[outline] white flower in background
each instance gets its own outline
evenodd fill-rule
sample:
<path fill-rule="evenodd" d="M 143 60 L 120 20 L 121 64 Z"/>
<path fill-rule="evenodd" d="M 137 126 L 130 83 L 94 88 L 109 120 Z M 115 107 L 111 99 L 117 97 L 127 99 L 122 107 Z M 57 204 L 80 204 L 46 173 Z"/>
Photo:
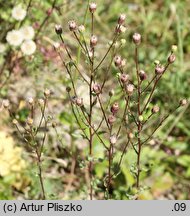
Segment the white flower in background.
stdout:
<path fill-rule="evenodd" d="M 5 52 L 6 48 L 6 46 L 2 43 L 0 43 L 0 54 Z"/>
<path fill-rule="evenodd" d="M 12 17 L 17 20 L 20 21 L 21 21 L 25 18 L 26 14 L 26 10 L 21 7 L 23 6 L 20 5 L 18 5 L 14 7 L 12 11 Z"/>
<path fill-rule="evenodd" d="M 23 34 L 18 30 L 11 30 L 13 31 L 9 31 L 6 36 L 6 39 L 9 44 L 13 46 L 18 46 L 22 43 L 23 39 Z"/>
<path fill-rule="evenodd" d="M 35 34 L 34 30 L 32 26 L 25 26 L 20 29 L 20 30 L 23 35 L 24 40 L 29 40 L 33 39 L 33 38 Z"/>
<path fill-rule="evenodd" d="M 36 46 L 35 42 L 31 40 L 27 40 L 26 42 L 25 40 L 21 46 L 21 49 L 24 55 L 31 55 L 35 52 L 36 48 Z"/>

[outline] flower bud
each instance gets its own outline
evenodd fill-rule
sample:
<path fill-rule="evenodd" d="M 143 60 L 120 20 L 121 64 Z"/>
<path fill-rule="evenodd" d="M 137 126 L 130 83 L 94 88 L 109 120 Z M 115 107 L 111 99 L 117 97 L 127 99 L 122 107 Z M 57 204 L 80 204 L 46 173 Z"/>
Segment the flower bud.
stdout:
<path fill-rule="evenodd" d="M 49 97 L 51 93 L 52 92 L 48 89 L 45 89 L 44 94 L 45 97 Z"/>
<path fill-rule="evenodd" d="M 125 45 L 126 43 L 126 39 L 122 38 L 121 41 L 120 39 L 121 45 Z"/>
<path fill-rule="evenodd" d="M 85 30 L 85 26 L 84 25 L 80 25 L 78 28 L 78 29 L 80 32 L 84 32 Z"/>
<path fill-rule="evenodd" d="M 71 91 L 71 88 L 68 86 L 67 85 L 66 90 L 68 93 Z"/>
<path fill-rule="evenodd" d="M 160 65 L 156 65 L 155 69 L 155 73 L 158 75 L 162 74 L 164 72 L 165 68 L 164 66 Z"/>
<path fill-rule="evenodd" d="M 46 12 L 46 13 L 49 17 L 52 13 L 52 8 L 49 8 Z"/>
<path fill-rule="evenodd" d="M 75 31 L 77 27 L 76 22 L 72 20 L 73 21 L 69 21 L 68 25 L 69 23 L 69 26 L 70 31 Z"/>
<path fill-rule="evenodd" d="M 15 125 L 19 124 L 17 123 L 19 122 L 15 119 L 13 119 L 12 123 Z"/>
<path fill-rule="evenodd" d="M 177 45 L 172 45 L 171 50 L 173 51 L 171 52 L 176 52 L 178 48 Z"/>
<path fill-rule="evenodd" d="M 98 39 L 97 38 L 95 35 L 92 35 L 90 41 L 90 45 L 91 47 L 95 47 L 97 44 Z"/>
<path fill-rule="evenodd" d="M 93 13 L 95 12 L 97 8 L 97 4 L 93 2 L 89 4 L 89 10 L 92 14 Z"/>
<path fill-rule="evenodd" d="M 168 58 L 168 63 L 171 64 L 175 61 L 176 57 L 175 54 L 171 54 Z"/>
<path fill-rule="evenodd" d="M 40 106 L 44 106 L 44 102 L 45 104 L 44 99 L 38 99 L 38 102 Z"/>
<path fill-rule="evenodd" d="M 159 106 L 155 105 L 154 107 L 153 105 L 152 111 L 151 109 L 152 113 L 154 113 L 154 114 L 159 112 L 160 109 Z"/>
<path fill-rule="evenodd" d="M 55 25 L 55 30 L 56 34 L 61 35 L 63 30 L 62 31 L 62 26 L 60 25 Z"/>
<path fill-rule="evenodd" d="M 134 138 L 134 134 L 130 132 L 128 136 L 129 136 L 129 139 L 133 139 Z"/>
<path fill-rule="evenodd" d="M 111 98 L 114 94 L 115 93 L 113 89 L 110 91 L 109 90 L 109 95 Z"/>
<path fill-rule="evenodd" d="M 119 17 L 118 22 L 119 25 L 123 24 L 126 18 L 126 15 L 125 14 L 121 14 Z"/>
<path fill-rule="evenodd" d="M 10 107 L 10 103 L 8 99 L 4 100 L 3 100 L 2 104 L 5 109 L 8 109 Z"/>
<path fill-rule="evenodd" d="M 128 82 L 129 78 L 129 75 L 127 74 L 121 74 L 120 77 L 121 82 L 124 83 Z"/>
<path fill-rule="evenodd" d="M 111 111 L 114 116 L 118 111 L 119 109 L 119 105 L 116 101 L 111 107 Z"/>
<path fill-rule="evenodd" d="M 95 83 L 93 86 L 93 89 L 94 93 L 98 94 L 97 95 L 101 93 L 101 86 L 99 84 Z"/>
<path fill-rule="evenodd" d="M 114 61 L 116 67 L 120 67 L 122 63 L 122 61 L 121 56 L 115 56 Z"/>
<path fill-rule="evenodd" d="M 134 85 L 132 84 L 127 84 L 126 87 L 126 91 L 129 96 L 131 96 L 133 93 L 134 89 Z"/>
<path fill-rule="evenodd" d="M 28 104 L 32 106 L 34 105 L 34 100 L 31 96 L 29 99 L 28 97 Z"/>
<path fill-rule="evenodd" d="M 187 103 L 188 102 L 187 99 L 181 99 L 180 102 L 180 106 L 185 106 Z"/>
<path fill-rule="evenodd" d="M 141 35 L 138 33 L 134 33 L 132 39 L 133 37 L 133 42 L 137 45 L 139 45 L 141 42 Z"/>
<path fill-rule="evenodd" d="M 121 25 L 118 24 L 115 29 L 115 32 L 118 33 L 125 33 L 127 29 L 125 26 Z"/>
<path fill-rule="evenodd" d="M 55 128 L 56 128 L 57 124 L 56 122 L 52 122 L 52 127 Z"/>
<path fill-rule="evenodd" d="M 113 124 L 116 120 L 116 119 L 113 115 L 109 115 L 108 119 L 108 123 L 111 125 L 113 125 Z"/>
<path fill-rule="evenodd" d="M 83 106 L 83 98 L 76 98 L 76 105 L 80 107 Z"/>
<path fill-rule="evenodd" d="M 30 126 L 33 124 L 33 119 L 29 117 L 28 116 L 26 123 Z"/>
<path fill-rule="evenodd" d="M 140 114 L 138 118 L 141 123 L 144 119 L 142 115 L 141 116 Z"/>
<path fill-rule="evenodd" d="M 146 73 L 142 70 L 140 70 L 139 75 L 141 81 L 148 79 L 147 78 L 147 77 Z"/>
<path fill-rule="evenodd" d="M 159 65 L 160 63 L 160 61 L 159 60 L 155 60 L 154 63 L 155 65 Z"/>
<path fill-rule="evenodd" d="M 111 137 L 110 135 L 110 142 L 112 145 L 116 144 L 117 140 L 117 137 L 114 133 Z"/>

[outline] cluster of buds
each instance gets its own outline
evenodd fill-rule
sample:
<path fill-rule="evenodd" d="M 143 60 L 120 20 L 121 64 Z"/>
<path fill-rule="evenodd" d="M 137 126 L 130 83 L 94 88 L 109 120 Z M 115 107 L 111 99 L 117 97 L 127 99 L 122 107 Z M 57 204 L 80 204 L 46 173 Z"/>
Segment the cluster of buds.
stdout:
<path fill-rule="evenodd" d="M 89 10 L 92 14 L 93 13 L 95 12 L 97 8 L 97 4 L 93 2 L 89 4 Z"/>
<path fill-rule="evenodd" d="M 95 47 L 97 44 L 98 40 L 96 36 L 94 35 L 92 35 L 90 39 L 90 45 L 91 47 Z"/>
<path fill-rule="evenodd" d="M 63 31 L 62 26 L 60 25 L 55 25 L 55 31 L 57 35 L 61 35 Z"/>
<path fill-rule="evenodd" d="M 133 41 L 135 45 L 139 45 L 141 42 L 141 35 L 138 33 L 134 33 L 132 37 Z"/>
<path fill-rule="evenodd" d="M 118 111 L 119 109 L 119 105 L 116 101 L 111 107 L 111 111 L 114 116 Z"/>
<path fill-rule="evenodd" d="M 93 92 L 97 94 L 97 95 L 100 94 L 101 94 L 101 86 L 99 84 L 95 83 L 93 86 Z"/>
<path fill-rule="evenodd" d="M 133 93 L 134 89 L 134 85 L 132 84 L 127 84 L 126 87 L 126 91 L 129 96 L 131 96 Z"/>
<path fill-rule="evenodd" d="M 124 67 L 126 64 L 126 59 L 122 59 L 121 56 L 118 55 L 114 57 L 114 60 L 115 66 L 121 68 L 119 67 Z"/>
<path fill-rule="evenodd" d="M 72 20 L 68 22 L 70 31 L 75 31 L 77 29 L 77 25 L 75 21 L 73 20 Z"/>
<path fill-rule="evenodd" d="M 115 32 L 118 33 L 125 33 L 127 29 L 124 25 L 122 25 L 118 24 L 115 29 Z"/>
<path fill-rule="evenodd" d="M 147 78 L 147 76 L 145 72 L 146 71 L 140 70 L 139 75 L 141 81 L 148 79 Z"/>
<path fill-rule="evenodd" d="M 158 113 L 160 109 L 158 105 L 154 105 L 156 106 L 153 106 L 152 110 L 151 110 L 153 114 Z"/>

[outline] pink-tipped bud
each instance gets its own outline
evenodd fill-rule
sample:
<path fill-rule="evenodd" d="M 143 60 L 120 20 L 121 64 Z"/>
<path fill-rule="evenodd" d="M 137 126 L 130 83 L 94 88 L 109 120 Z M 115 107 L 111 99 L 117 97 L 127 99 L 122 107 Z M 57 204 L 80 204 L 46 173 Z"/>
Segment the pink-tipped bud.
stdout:
<path fill-rule="evenodd" d="M 126 18 L 126 15 L 125 14 L 121 14 L 119 17 L 118 22 L 119 25 L 123 24 Z"/>
<path fill-rule="evenodd" d="M 127 85 L 126 86 L 126 91 L 129 96 L 131 96 L 133 93 L 134 89 L 134 85 L 133 84 L 129 84 Z"/>
<path fill-rule="evenodd" d="M 90 41 L 90 45 L 91 47 L 95 47 L 97 44 L 98 40 L 96 36 L 94 35 L 92 35 Z"/>
<path fill-rule="evenodd" d="M 171 64 L 175 62 L 176 58 L 175 54 L 171 54 L 168 58 L 168 63 Z"/>
<path fill-rule="evenodd" d="M 89 10 L 92 14 L 93 13 L 95 12 L 97 8 L 97 4 L 93 2 L 89 4 Z"/>
<path fill-rule="evenodd" d="M 75 31 L 77 29 L 77 25 L 75 21 L 72 20 L 68 22 L 70 31 Z"/>
<path fill-rule="evenodd" d="M 120 67 L 122 63 L 122 61 L 121 56 L 115 56 L 114 61 L 116 67 Z"/>
<path fill-rule="evenodd" d="M 120 77 L 121 82 L 124 83 L 128 82 L 129 80 L 129 75 L 127 74 L 121 74 Z"/>
<path fill-rule="evenodd" d="M 116 144 L 117 140 L 117 137 L 114 133 L 111 137 L 110 135 L 110 142 L 112 145 Z"/>
<path fill-rule="evenodd" d="M 49 8 L 46 12 L 46 13 L 49 17 L 52 13 L 52 8 Z"/>
<path fill-rule="evenodd" d="M 184 106 L 187 105 L 188 102 L 187 99 L 181 99 L 180 102 L 180 106 Z"/>
<path fill-rule="evenodd" d="M 5 109 L 8 109 L 10 107 L 10 103 L 8 99 L 4 99 L 6 100 L 3 100 L 2 104 Z"/>
<path fill-rule="evenodd" d="M 154 105 L 151 111 L 153 112 L 151 113 L 158 113 L 160 110 L 159 106 L 155 105 L 155 107 Z"/>
<path fill-rule="evenodd" d="M 114 116 L 118 111 L 119 109 L 119 105 L 116 101 L 111 107 L 111 111 Z"/>
<path fill-rule="evenodd" d="M 95 83 L 93 86 L 93 89 L 94 93 L 99 94 L 101 93 L 101 86 L 99 84 Z"/>
<path fill-rule="evenodd" d="M 137 45 L 139 45 L 141 42 L 141 35 L 138 33 L 134 33 L 132 39 L 133 37 L 133 42 Z"/>
<path fill-rule="evenodd" d="M 155 72 L 158 76 L 159 75 L 163 73 L 165 69 L 165 67 L 161 65 L 156 65 Z"/>
<path fill-rule="evenodd" d="M 141 81 L 148 79 L 147 78 L 147 76 L 145 72 L 146 71 L 140 70 L 139 75 Z"/>
<path fill-rule="evenodd" d="M 113 115 L 109 115 L 108 119 L 108 123 L 111 125 L 113 125 L 113 124 L 116 120 L 116 119 Z"/>
<path fill-rule="evenodd" d="M 80 107 L 83 106 L 83 98 L 76 98 L 76 105 Z"/>
<path fill-rule="evenodd" d="M 61 35 L 63 31 L 62 28 L 62 26 L 60 25 L 55 25 L 55 30 L 56 34 Z"/>

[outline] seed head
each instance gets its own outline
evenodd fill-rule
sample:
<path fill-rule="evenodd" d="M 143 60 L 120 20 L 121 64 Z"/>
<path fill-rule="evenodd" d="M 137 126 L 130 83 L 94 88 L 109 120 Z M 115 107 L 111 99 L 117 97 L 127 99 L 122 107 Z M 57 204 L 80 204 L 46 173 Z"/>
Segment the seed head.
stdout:
<path fill-rule="evenodd" d="M 97 44 L 98 40 L 96 36 L 94 35 L 92 35 L 90 41 L 90 45 L 91 47 L 95 47 Z"/>
<path fill-rule="evenodd" d="M 160 109 L 158 105 L 154 105 L 156 106 L 153 106 L 152 111 L 152 113 L 158 113 Z"/>
<path fill-rule="evenodd" d="M 141 35 L 138 33 L 134 33 L 132 39 L 133 37 L 133 42 L 137 45 L 139 45 L 141 42 Z"/>
<path fill-rule="evenodd" d="M 121 56 L 115 56 L 114 61 L 116 67 L 120 67 L 122 63 L 122 59 Z"/>
<path fill-rule="evenodd" d="M 180 102 L 180 106 L 185 106 L 187 103 L 188 102 L 187 99 L 181 99 Z"/>
<path fill-rule="evenodd" d="M 168 63 L 171 64 L 174 62 L 175 62 L 176 57 L 175 54 L 170 54 L 170 56 L 168 58 Z"/>
<path fill-rule="evenodd" d="M 62 26 L 60 25 L 55 25 L 55 30 L 56 34 L 61 35 L 63 31 L 62 28 Z"/>
<path fill-rule="evenodd" d="M 115 115 L 109 115 L 108 119 L 108 123 L 111 125 L 113 125 L 113 124 L 116 120 L 117 119 L 113 116 Z"/>
<path fill-rule="evenodd" d="M 140 70 L 139 75 L 141 81 L 148 79 L 147 78 L 147 76 L 145 72 L 146 71 Z"/>
<path fill-rule="evenodd" d="M 99 84 L 95 83 L 93 86 L 93 90 L 97 95 L 101 93 L 101 86 Z"/>
<path fill-rule="evenodd" d="M 2 104 L 5 109 L 8 109 L 10 106 L 10 101 L 8 99 L 4 99 L 6 100 L 3 100 Z"/>
<path fill-rule="evenodd" d="M 92 14 L 93 13 L 95 12 L 97 8 L 97 4 L 93 2 L 89 4 L 89 10 Z"/>
<path fill-rule="evenodd" d="M 162 74 L 164 72 L 165 68 L 164 66 L 160 65 L 156 65 L 155 69 L 155 73 L 158 75 Z"/>
<path fill-rule="evenodd" d="M 123 24 L 126 18 L 126 15 L 125 14 L 121 14 L 119 17 L 118 22 L 119 25 Z"/>
<path fill-rule="evenodd" d="M 112 145 L 116 144 L 117 140 L 117 137 L 114 133 L 111 137 L 110 135 L 110 142 Z"/>
<path fill-rule="evenodd" d="M 134 85 L 132 84 L 127 84 L 126 87 L 126 91 L 129 96 L 131 96 L 133 93 L 134 89 Z"/>
<path fill-rule="evenodd" d="M 77 27 L 76 22 L 73 20 L 72 20 L 68 22 L 70 31 L 75 31 Z"/>
<path fill-rule="evenodd" d="M 114 116 L 118 111 L 119 109 L 119 105 L 116 101 L 111 107 L 111 111 Z"/>
<path fill-rule="evenodd" d="M 120 77 L 121 82 L 124 83 L 128 82 L 129 78 L 129 75 L 127 74 L 121 74 Z"/>
<path fill-rule="evenodd" d="M 83 106 L 83 98 L 76 98 L 76 105 L 80 107 Z"/>

